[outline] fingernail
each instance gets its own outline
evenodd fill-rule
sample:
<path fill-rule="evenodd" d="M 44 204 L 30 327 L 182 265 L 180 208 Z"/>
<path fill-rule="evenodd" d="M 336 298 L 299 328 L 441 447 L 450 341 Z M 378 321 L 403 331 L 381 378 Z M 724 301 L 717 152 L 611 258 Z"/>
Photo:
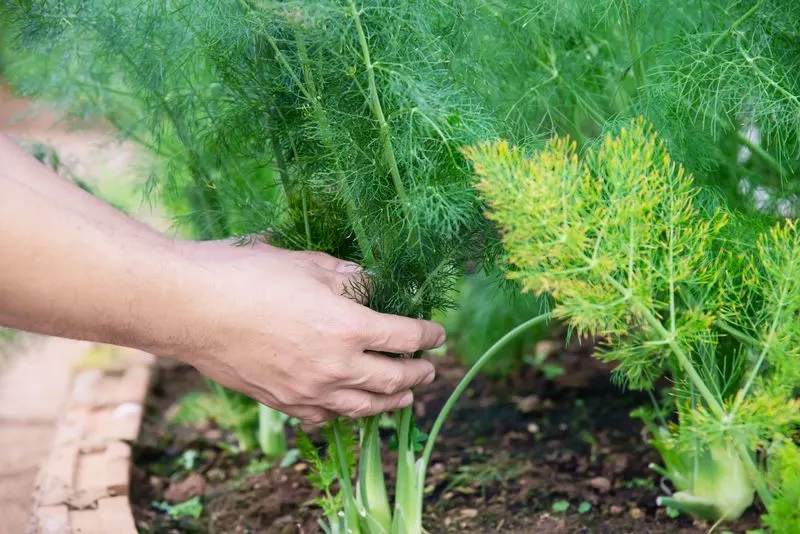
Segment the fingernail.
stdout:
<path fill-rule="evenodd" d="M 357 264 L 350 262 L 342 262 L 337 265 L 336 271 L 343 274 L 349 274 L 359 272 L 363 269 Z"/>
<path fill-rule="evenodd" d="M 409 406 L 413 401 L 413 393 L 411 392 L 406 392 L 402 397 L 399 404 L 399 407 L 403 408 Z"/>

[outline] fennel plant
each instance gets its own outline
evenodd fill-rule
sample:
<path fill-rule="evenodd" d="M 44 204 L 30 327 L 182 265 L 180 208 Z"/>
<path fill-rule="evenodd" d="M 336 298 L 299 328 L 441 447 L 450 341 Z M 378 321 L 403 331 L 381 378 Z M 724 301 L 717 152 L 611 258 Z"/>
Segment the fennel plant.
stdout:
<path fill-rule="evenodd" d="M 800 420 L 800 403 L 793 394 L 800 378 L 798 313 L 800 309 L 800 233 L 791 219 L 761 231 L 755 221 L 743 220 L 721 202 L 694 185 L 692 176 L 670 158 L 663 142 L 648 123 L 638 119 L 579 155 L 574 140 L 557 136 L 532 154 L 503 141 L 479 143 L 465 150 L 481 180 L 478 187 L 490 207 L 486 216 L 497 222 L 503 234 L 509 277 L 520 282 L 526 291 L 550 294 L 555 301 L 553 314 L 581 334 L 603 335 L 606 340 L 597 357 L 616 364 L 615 379 L 633 389 L 653 390 L 655 380 L 667 373 L 672 381 L 667 408 L 677 416 L 664 424 L 652 424 L 655 442 L 667 467 L 656 469 L 671 480 L 677 491 L 659 502 L 702 517 L 720 521 L 737 518 L 753 503 L 754 493 L 769 512 L 788 505 L 776 487 L 782 481 L 770 467 L 771 447 L 795 450 L 793 433 Z"/>

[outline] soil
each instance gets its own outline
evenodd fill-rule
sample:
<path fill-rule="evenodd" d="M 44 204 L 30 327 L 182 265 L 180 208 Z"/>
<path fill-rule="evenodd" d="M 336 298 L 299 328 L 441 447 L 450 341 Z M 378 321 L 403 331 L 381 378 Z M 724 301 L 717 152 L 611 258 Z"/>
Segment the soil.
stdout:
<path fill-rule="evenodd" d="M 559 379 L 548 380 L 532 367 L 505 380 L 478 377 L 457 406 L 437 443 L 429 471 L 424 523 L 428 532 L 472 534 L 497 532 L 549 534 L 553 533 L 642 534 L 673 533 L 706 534 L 712 526 L 683 517 L 673 518 L 655 504 L 657 496 L 670 489 L 647 466 L 660 460 L 645 443 L 641 423 L 629 416 L 631 410 L 647 402 L 647 398 L 621 391 L 609 381 L 609 370 L 583 349 L 556 350 L 555 357 L 567 370 Z M 321 532 L 317 524 L 320 513 L 313 503 L 314 494 L 304 477 L 307 467 L 301 460 L 287 467 L 273 467 L 262 473 L 248 474 L 247 468 L 258 454 L 231 454 L 219 446 L 229 436 L 214 427 L 168 427 L 164 418 L 183 394 L 204 388 L 202 378 L 192 369 L 180 367 L 161 372 L 153 390 L 143 432 L 136 448 L 132 501 L 139 531 L 159 534 L 191 532 L 206 533 L 311 534 Z M 434 357 L 438 372 L 436 382 L 417 391 L 415 408 L 420 425 L 426 430 L 465 370 L 451 357 Z M 163 500 L 169 490 L 185 498 L 201 494 L 203 513 L 199 519 L 172 519 L 152 504 Z M 752 509 L 742 518 L 717 530 L 740 533 L 759 527 L 759 509 Z M 177 465 L 182 453 L 191 449 L 199 451 L 197 463 L 190 473 Z M 391 478 L 394 457 L 386 453 L 386 475 Z"/>

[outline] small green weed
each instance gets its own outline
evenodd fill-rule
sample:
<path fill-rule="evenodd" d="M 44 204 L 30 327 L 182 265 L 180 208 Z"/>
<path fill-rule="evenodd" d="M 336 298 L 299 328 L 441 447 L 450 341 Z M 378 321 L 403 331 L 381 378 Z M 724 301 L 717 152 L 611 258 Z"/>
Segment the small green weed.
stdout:
<path fill-rule="evenodd" d="M 238 441 L 237 447 L 231 447 L 223 442 L 215 444 L 233 454 L 254 449 L 257 444 L 258 418 L 258 405 L 245 396 L 225 389 L 218 386 L 213 386 L 214 392 L 196 392 L 188 394 L 180 400 L 177 412 L 169 422 L 180 425 L 196 425 L 210 422 L 215 424 L 224 430 L 233 431 Z"/>
<path fill-rule="evenodd" d="M 272 467 L 273 463 L 268 460 L 261 458 L 252 458 L 248 464 L 245 470 L 246 473 L 251 475 L 258 474 L 265 472 Z"/>
<path fill-rule="evenodd" d="M 629 488 L 638 488 L 649 489 L 651 490 L 656 488 L 655 482 L 648 478 L 637 477 L 624 482 L 624 487 Z"/>
<path fill-rule="evenodd" d="M 565 512 L 569 509 L 570 505 L 569 501 L 564 500 L 560 500 L 553 503 L 551 507 L 552 511 L 559 513 Z"/>
<path fill-rule="evenodd" d="M 180 464 L 182 468 L 188 471 L 194 469 L 197 460 L 199 456 L 198 450 L 193 449 L 189 449 L 184 451 L 179 460 L 179 464 Z"/>
<path fill-rule="evenodd" d="M 202 514 L 204 508 L 199 496 L 177 504 L 171 505 L 165 502 L 154 502 L 153 505 L 154 508 L 164 512 L 171 517 L 177 519 L 188 517 L 198 519 Z"/>

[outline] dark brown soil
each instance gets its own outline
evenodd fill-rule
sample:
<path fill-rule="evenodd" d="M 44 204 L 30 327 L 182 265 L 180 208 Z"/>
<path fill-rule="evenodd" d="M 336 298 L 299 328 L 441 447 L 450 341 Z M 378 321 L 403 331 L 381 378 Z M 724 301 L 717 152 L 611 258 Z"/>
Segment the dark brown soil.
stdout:
<path fill-rule="evenodd" d="M 429 471 L 425 526 L 430 533 L 592 533 L 603 534 L 640 533 L 707 533 L 711 525 L 695 523 L 682 516 L 674 520 L 655 504 L 661 481 L 646 467 L 659 459 L 643 442 L 641 423 L 628 417 L 631 410 L 648 400 L 619 390 L 608 381 L 608 370 L 582 350 L 561 351 L 560 362 L 568 368 L 560 380 L 548 381 L 532 368 L 505 381 L 478 378 L 454 411 L 436 447 Z M 134 512 L 141 533 L 318 533 L 318 512 L 311 501 L 315 497 L 304 477 L 306 465 L 301 462 L 257 474 L 246 474 L 246 467 L 255 454 L 232 455 L 218 446 L 226 436 L 214 428 L 170 428 L 164 424 L 164 414 L 184 393 L 204 387 L 196 371 L 182 367 L 161 372 L 151 397 L 145 425 L 137 448 L 133 493 Z M 186 471 L 175 467 L 175 459 L 190 448 L 200 452 L 193 473 L 203 475 L 203 515 L 198 519 L 172 520 L 151 503 L 163 500 L 168 486 L 189 476 Z M 435 358 L 439 376 L 433 384 L 417 392 L 416 411 L 421 425 L 427 428 L 465 370 L 449 358 Z M 751 510 L 745 517 L 716 531 L 742 532 L 759 527 L 758 510 Z M 386 474 L 391 477 L 393 456 L 386 454 Z M 560 511 L 560 500 L 570 503 L 567 511 Z"/>

